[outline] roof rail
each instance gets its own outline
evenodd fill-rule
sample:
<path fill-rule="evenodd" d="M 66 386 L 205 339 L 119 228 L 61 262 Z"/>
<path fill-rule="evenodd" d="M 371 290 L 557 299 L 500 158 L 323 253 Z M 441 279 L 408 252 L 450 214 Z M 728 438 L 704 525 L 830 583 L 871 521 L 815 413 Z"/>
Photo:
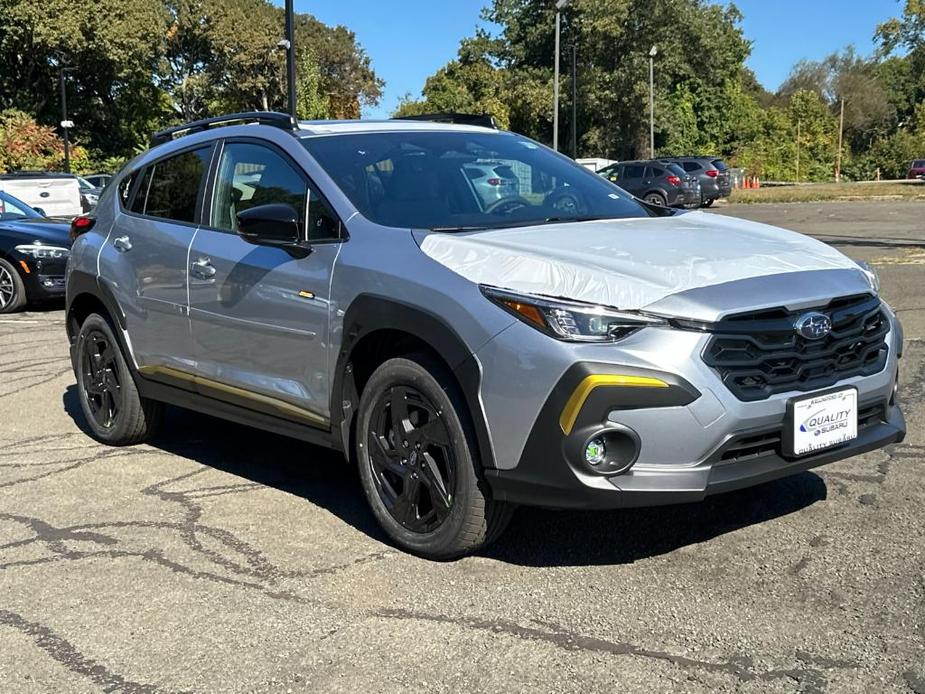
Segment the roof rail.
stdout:
<path fill-rule="evenodd" d="M 467 114 L 448 112 L 396 117 L 391 120 L 424 121 L 457 124 L 481 126 L 495 129 L 499 129 L 497 124 L 493 116 L 488 114 Z"/>
<path fill-rule="evenodd" d="M 151 137 L 151 147 L 171 141 L 178 136 L 200 132 L 213 128 L 238 123 L 254 123 L 272 126 L 289 131 L 298 130 L 298 122 L 292 115 L 276 112 L 269 112 L 258 111 L 236 113 L 194 121 L 189 123 L 164 129 L 156 132 Z"/>

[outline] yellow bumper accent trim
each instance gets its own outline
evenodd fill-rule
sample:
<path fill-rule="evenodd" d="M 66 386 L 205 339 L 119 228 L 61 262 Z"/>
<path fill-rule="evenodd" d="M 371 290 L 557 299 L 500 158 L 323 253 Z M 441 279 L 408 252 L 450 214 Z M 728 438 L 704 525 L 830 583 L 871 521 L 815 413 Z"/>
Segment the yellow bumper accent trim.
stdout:
<path fill-rule="evenodd" d="M 159 376 L 171 378 L 189 383 L 198 394 L 205 395 L 200 389 L 210 389 L 242 400 L 260 404 L 278 414 L 305 421 L 317 425 L 327 425 L 327 418 L 279 399 L 256 393 L 170 367 L 162 366 L 143 366 L 138 369 L 141 374 L 147 377 L 155 377 Z"/>
<path fill-rule="evenodd" d="M 565 435 L 570 435 L 580 412 L 590 394 L 597 387 L 666 388 L 670 386 L 658 378 L 651 377 L 613 374 L 611 375 L 588 375 L 576 388 L 563 409 L 559 419 L 560 427 Z"/>

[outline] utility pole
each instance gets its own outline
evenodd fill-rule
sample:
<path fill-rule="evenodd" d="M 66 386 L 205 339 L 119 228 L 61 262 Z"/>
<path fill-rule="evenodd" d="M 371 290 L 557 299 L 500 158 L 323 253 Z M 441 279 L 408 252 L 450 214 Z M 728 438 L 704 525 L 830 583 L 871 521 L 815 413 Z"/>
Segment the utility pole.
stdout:
<path fill-rule="evenodd" d="M 837 156 L 835 174 L 835 181 L 836 183 L 840 182 L 843 141 L 844 115 L 845 102 L 844 97 L 842 97 L 840 107 L 839 132 Z"/>
<path fill-rule="evenodd" d="M 64 154 L 64 170 L 67 174 L 71 172 L 70 161 L 70 152 L 69 129 L 73 126 L 73 122 L 68 119 L 67 110 L 67 102 L 65 77 L 66 73 L 74 69 L 60 65 L 59 68 L 59 86 L 61 105 L 61 120 L 60 125 L 63 132 Z"/>
<path fill-rule="evenodd" d="M 287 52 L 287 75 L 288 103 L 289 111 L 293 118 L 297 118 L 296 99 L 296 78 L 295 55 L 294 28 L 294 0 L 285 0 L 285 29 L 286 35 L 285 40 Z"/>
<path fill-rule="evenodd" d="M 571 121 L 572 155 L 572 159 L 577 159 L 577 101 L 578 97 L 577 82 L 577 46 L 573 43 L 571 47 L 572 59 L 572 73 L 571 77 L 572 87 L 572 117 Z"/>
<path fill-rule="evenodd" d="M 556 4 L 555 33 L 554 79 L 554 96 L 553 149 L 558 151 L 559 128 L 559 114 L 560 48 L 561 22 L 561 12 L 568 4 L 570 0 L 557 0 Z"/>
<path fill-rule="evenodd" d="M 650 159 L 654 159 L 654 59 L 657 54 L 657 46 L 653 45 L 649 52 L 649 79 L 650 85 L 649 95 L 650 117 Z"/>

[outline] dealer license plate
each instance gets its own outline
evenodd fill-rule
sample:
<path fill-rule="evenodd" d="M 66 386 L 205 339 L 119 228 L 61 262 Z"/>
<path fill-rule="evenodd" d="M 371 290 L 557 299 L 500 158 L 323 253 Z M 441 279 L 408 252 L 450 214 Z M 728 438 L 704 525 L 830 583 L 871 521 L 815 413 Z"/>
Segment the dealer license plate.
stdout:
<path fill-rule="evenodd" d="M 857 438 L 858 409 L 857 404 L 857 389 L 847 388 L 789 400 L 787 408 L 788 420 L 785 431 L 785 450 L 794 456 L 802 456 L 839 445 Z"/>

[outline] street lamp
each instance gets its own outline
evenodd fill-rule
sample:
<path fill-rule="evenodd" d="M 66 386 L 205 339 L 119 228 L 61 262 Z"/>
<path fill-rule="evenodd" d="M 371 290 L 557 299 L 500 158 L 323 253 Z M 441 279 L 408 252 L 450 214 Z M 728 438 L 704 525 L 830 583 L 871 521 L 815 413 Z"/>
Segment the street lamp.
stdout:
<path fill-rule="evenodd" d="M 285 5 L 285 30 L 286 34 L 285 39 L 278 43 L 278 47 L 283 48 L 287 51 L 287 79 L 288 101 L 289 111 L 293 118 L 297 118 L 296 99 L 296 79 L 295 56 L 294 25 L 294 0 L 286 0 Z"/>
<path fill-rule="evenodd" d="M 553 148 L 558 152 L 559 118 L 559 86 L 560 64 L 560 46 L 561 24 L 561 13 L 564 8 L 568 6 L 570 0 L 557 0 L 556 5 L 555 39 L 554 78 L 554 117 Z"/>
<path fill-rule="evenodd" d="M 654 59 L 658 51 L 657 46 L 653 45 L 649 52 L 649 63 L 650 91 L 649 97 L 650 115 L 650 158 L 654 160 Z"/>
<path fill-rule="evenodd" d="M 60 125 L 63 132 L 64 154 L 64 171 L 70 174 L 70 154 L 69 129 L 75 126 L 73 121 L 69 120 L 67 114 L 67 102 L 66 95 L 65 74 L 74 70 L 76 68 L 59 65 L 59 87 L 61 102 L 61 120 Z"/>

